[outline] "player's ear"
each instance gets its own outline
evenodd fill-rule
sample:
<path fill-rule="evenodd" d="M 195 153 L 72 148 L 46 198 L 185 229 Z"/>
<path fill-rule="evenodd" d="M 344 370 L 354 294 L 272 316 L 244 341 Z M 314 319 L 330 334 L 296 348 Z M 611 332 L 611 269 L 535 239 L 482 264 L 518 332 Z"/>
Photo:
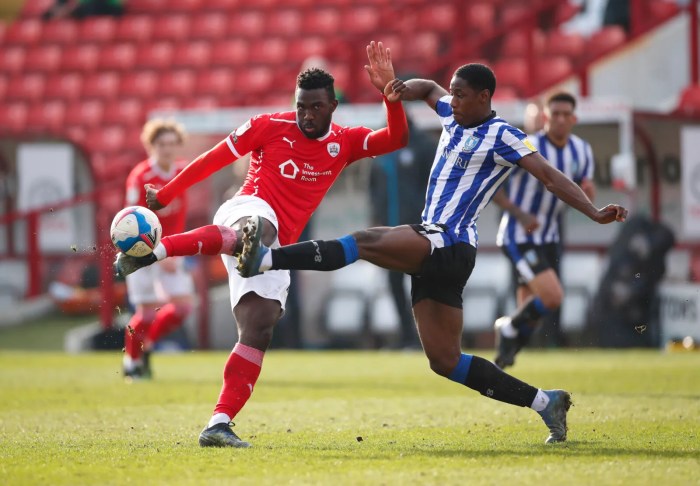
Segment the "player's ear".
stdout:
<path fill-rule="evenodd" d="M 330 104 L 331 106 L 330 112 L 333 113 L 336 109 L 339 103 L 337 99 L 334 98 L 331 102 Z"/>

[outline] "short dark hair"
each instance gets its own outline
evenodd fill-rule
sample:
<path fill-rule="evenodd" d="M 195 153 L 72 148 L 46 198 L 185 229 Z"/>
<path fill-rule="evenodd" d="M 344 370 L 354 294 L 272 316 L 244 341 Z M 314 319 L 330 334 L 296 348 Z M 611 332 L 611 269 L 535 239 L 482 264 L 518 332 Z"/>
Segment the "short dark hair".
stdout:
<path fill-rule="evenodd" d="M 496 78 L 492 70 L 487 65 L 476 63 L 471 63 L 461 66 L 456 70 L 454 75 L 462 79 L 474 90 L 480 91 L 485 89 L 489 91 L 491 97 L 494 95 L 496 87 Z"/>
<path fill-rule="evenodd" d="M 331 74 L 324 70 L 316 67 L 312 67 L 300 72 L 297 78 L 297 87 L 304 90 L 321 89 L 325 89 L 327 92 L 331 100 L 335 99 L 334 78 Z"/>
<path fill-rule="evenodd" d="M 566 102 L 571 104 L 574 109 L 576 108 L 576 98 L 571 94 L 567 92 L 561 91 L 555 93 L 548 97 L 546 102 L 546 106 L 553 102 Z"/>

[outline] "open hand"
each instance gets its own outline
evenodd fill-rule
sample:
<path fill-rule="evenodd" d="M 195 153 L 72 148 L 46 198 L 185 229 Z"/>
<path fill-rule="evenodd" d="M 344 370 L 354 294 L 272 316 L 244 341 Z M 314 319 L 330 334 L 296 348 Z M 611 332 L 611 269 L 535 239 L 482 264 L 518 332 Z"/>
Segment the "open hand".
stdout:
<path fill-rule="evenodd" d="M 628 210 L 621 206 L 612 204 L 606 206 L 603 208 L 598 210 L 593 219 L 600 224 L 606 224 L 610 223 L 614 221 L 621 222 L 625 222 L 628 212 Z"/>
<path fill-rule="evenodd" d="M 394 70 L 391 58 L 391 53 L 389 48 L 384 48 L 383 43 L 371 41 L 367 48 L 367 52 L 369 64 L 364 66 L 369 75 L 370 81 L 380 92 L 385 92 L 386 85 L 395 78 Z"/>
<path fill-rule="evenodd" d="M 158 201 L 157 196 L 158 191 L 153 184 L 145 184 L 144 187 L 146 191 L 146 201 L 148 208 L 155 211 L 164 208 L 164 205 Z"/>

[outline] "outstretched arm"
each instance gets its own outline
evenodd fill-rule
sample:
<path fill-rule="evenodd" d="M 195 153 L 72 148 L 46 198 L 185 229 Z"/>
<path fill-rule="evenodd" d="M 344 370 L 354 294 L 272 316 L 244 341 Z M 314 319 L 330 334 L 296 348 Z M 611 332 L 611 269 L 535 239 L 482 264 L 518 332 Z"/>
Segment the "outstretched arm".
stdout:
<path fill-rule="evenodd" d="M 614 221 L 622 222 L 626 219 L 628 211 L 623 207 L 618 205 L 608 205 L 601 209 L 597 209 L 579 186 L 568 178 L 562 172 L 548 164 L 539 153 L 532 153 L 520 159 L 520 166 L 526 170 L 543 183 L 547 189 L 567 204 L 600 224 L 607 224 Z"/>
<path fill-rule="evenodd" d="M 191 186 L 236 160 L 225 139 L 214 147 L 201 155 L 193 161 L 181 172 L 160 190 L 155 189 L 153 185 L 149 184 L 145 184 L 146 192 L 146 198 L 148 207 L 153 210 L 158 210 L 168 205 L 172 200 Z"/>
<path fill-rule="evenodd" d="M 493 197 L 493 200 L 497 205 L 517 219 L 517 220 L 526 231 L 528 233 L 530 233 L 539 227 L 539 222 L 535 216 L 530 213 L 524 211 L 510 200 L 506 194 L 504 189 L 500 187 Z"/>
<path fill-rule="evenodd" d="M 404 82 L 404 88 L 401 92 L 401 100 L 408 101 L 423 100 L 434 110 L 436 109 L 436 105 L 438 100 L 449 93 L 434 81 L 422 79 L 412 79 Z"/>

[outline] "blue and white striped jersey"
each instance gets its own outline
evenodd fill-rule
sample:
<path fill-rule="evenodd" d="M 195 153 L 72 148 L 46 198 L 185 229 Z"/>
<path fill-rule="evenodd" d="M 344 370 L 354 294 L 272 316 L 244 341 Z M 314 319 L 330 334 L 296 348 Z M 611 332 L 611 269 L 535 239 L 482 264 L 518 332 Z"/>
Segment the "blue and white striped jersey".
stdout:
<path fill-rule="evenodd" d="M 516 169 L 509 181 L 507 190 L 510 200 L 524 211 L 537 216 L 540 225 L 536 230 L 528 234 L 515 218 L 505 211 L 501 221 L 497 237 L 497 246 L 529 243 L 538 245 L 558 242 L 560 238 L 559 230 L 562 211 L 567 205 L 545 189 L 543 184 L 525 170 Z M 590 144 L 576 135 L 571 135 L 566 146 L 562 148 L 551 143 L 544 133 L 540 132 L 534 138 L 535 144 L 544 158 L 579 185 L 585 179 L 592 179 L 594 170 L 593 154 Z"/>
<path fill-rule="evenodd" d="M 427 224 L 442 224 L 448 229 L 442 236 L 445 247 L 456 241 L 466 242 L 477 248 L 478 238 L 476 224 L 480 212 L 491 199 L 495 192 L 522 158 L 536 151 L 523 132 L 495 115 L 480 125 L 472 128 L 461 127 L 454 119 L 450 103 L 452 97 L 448 95 L 441 98 L 437 103 L 436 108 L 443 130 L 432 167 L 426 195 L 426 205 L 422 214 L 422 221 Z"/>

